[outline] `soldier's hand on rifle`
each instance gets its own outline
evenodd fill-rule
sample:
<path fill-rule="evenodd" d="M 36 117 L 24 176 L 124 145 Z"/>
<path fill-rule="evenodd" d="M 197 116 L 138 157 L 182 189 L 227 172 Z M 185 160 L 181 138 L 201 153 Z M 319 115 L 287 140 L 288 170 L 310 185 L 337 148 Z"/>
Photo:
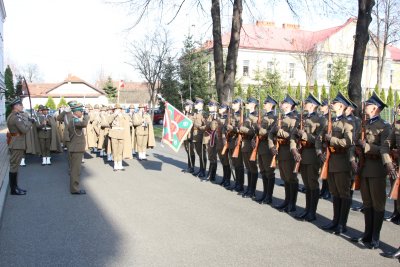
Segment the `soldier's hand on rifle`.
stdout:
<path fill-rule="evenodd" d="M 326 160 L 326 153 L 322 153 L 318 155 L 319 158 L 322 163 L 324 163 Z"/>
<path fill-rule="evenodd" d="M 274 156 L 278 154 L 278 151 L 275 146 L 271 148 L 270 149 L 270 150 L 272 154 L 273 156 L 274 154 Z"/>
<path fill-rule="evenodd" d="M 358 142 L 358 146 L 362 147 L 364 150 L 366 143 L 366 141 L 364 140 L 359 139 Z"/>
<path fill-rule="evenodd" d="M 358 164 L 353 160 L 352 162 L 351 160 L 351 165 L 353 173 L 358 173 Z"/>
<path fill-rule="evenodd" d="M 325 134 L 325 139 L 327 142 L 331 142 L 330 141 L 332 137 L 332 135 L 330 134 Z"/>
<path fill-rule="evenodd" d="M 394 181 L 397 177 L 397 174 L 394 166 L 393 163 L 390 162 L 385 165 L 387 173 Z"/>
<path fill-rule="evenodd" d="M 239 128 L 239 132 L 243 134 L 244 134 L 248 133 L 249 129 L 246 127 L 242 126 Z"/>
<path fill-rule="evenodd" d="M 303 138 L 302 137 L 305 133 L 305 131 L 301 129 L 300 129 L 298 130 L 297 131 L 297 135 L 299 138 Z"/>
<path fill-rule="evenodd" d="M 285 133 L 283 129 L 279 129 L 276 135 L 279 137 L 284 138 L 285 138 Z"/>
<path fill-rule="evenodd" d="M 260 136 L 263 136 L 267 134 L 267 130 L 263 128 L 260 128 L 259 133 Z"/>
<path fill-rule="evenodd" d="M 300 154 L 297 149 L 291 149 L 291 151 L 296 162 L 300 162 L 301 160 L 302 159 Z"/>

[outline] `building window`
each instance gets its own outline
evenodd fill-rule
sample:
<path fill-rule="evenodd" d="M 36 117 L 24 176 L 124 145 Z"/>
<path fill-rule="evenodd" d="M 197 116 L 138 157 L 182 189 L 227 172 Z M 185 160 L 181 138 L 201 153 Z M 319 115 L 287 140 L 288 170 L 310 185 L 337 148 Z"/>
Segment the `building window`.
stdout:
<path fill-rule="evenodd" d="M 243 63 L 243 76 L 249 76 L 249 60 L 244 60 Z"/>
<path fill-rule="evenodd" d="M 289 63 L 289 78 L 292 79 L 294 78 L 294 74 L 295 64 L 293 63 Z"/>
<path fill-rule="evenodd" d="M 351 66 L 352 65 L 348 65 L 347 68 L 347 79 L 349 79 L 350 78 Z"/>
<path fill-rule="evenodd" d="M 273 63 L 274 62 L 271 61 L 267 62 L 267 71 L 268 73 L 272 73 L 273 69 Z"/>
<path fill-rule="evenodd" d="M 393 81 L 393 75 L 394 71 L 392 69 L 390 72 L 390 82 L 392 85 Z"/>
<path fill-rule="evenodd" d="M 333 64 L 329 63 L 331 64 L 327 64 L 327 80 L 330 81 L 332 77 L 332 70 Z"/>

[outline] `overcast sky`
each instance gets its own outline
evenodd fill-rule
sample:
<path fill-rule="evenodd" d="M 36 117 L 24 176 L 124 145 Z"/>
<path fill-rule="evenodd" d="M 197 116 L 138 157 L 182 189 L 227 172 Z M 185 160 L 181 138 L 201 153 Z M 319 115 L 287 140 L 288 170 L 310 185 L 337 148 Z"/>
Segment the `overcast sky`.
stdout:
<path fill-rule="evenodd" d="M 4 0 L 7 15 L 4 25 L 4 43 L 5 67 L 8 63 L 21 69 L 25 64 L 37 64 L 44 82 L 61 82 L 70 73 L 94 84 L 102 69 L 106 75 L 111 75 L 114 80 L 122 79 L 138 81 L 142 79 L 133 68 L 124 62 L 131 60 L 126 52 L 127 43 L 139 40 L 158 26 L 160 21 L 170 33 L 172 39 L 175 52 L 179 52 L 182 47 L 184 36 L 190 30 L 196 39 L 206 40 L 211 38 L 211 21 L 209 13 L 209 1 L 202 1 L 207 3 L 204 7 L 206 14 L 187 3 L 182 9 L 179 16 L 171 23 L 167 25 L 173 16 L 172 10 L 166 10 L 161 18 L 156 9 L 151 12 L 150 16 L 144 18 L 138 26 L 129 31 L 125 30 L 133 25 L 138 10 L 130 11 L 127 6 L 118 6 L 112 5 L 103 0 Z M 244 23 L 250 23 L 258 19 L 262 20 L 275 21 L 278 25 L 282 23 L 300 23 L 302 28 L 309 29 L 319 29 L 336 26 L 345 22 L 347 18 L 343 15 L 327 16 L 313 10 L 296 19 L 285 4 L 277 4 L 273 7 L 265 7 L 262 0 L 252 0 L 258 5 L 251 15 L 246 11 L 244 18 Z M 226 7 L 222 10 L 224 30 L 228 29 L 230 23 L 229 18 L 230 9 Z"/>

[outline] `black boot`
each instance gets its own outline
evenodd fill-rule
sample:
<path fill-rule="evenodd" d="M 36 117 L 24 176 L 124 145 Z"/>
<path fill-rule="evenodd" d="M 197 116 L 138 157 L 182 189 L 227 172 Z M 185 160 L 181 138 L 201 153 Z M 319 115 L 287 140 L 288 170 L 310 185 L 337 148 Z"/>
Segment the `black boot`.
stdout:
<path fill-rule="evenodd" d="M 393 206 L 394 204 L 394 210 L 392 214 L 388 217 L 385 218 L 386 221 L 390 222 L 394 222 L 400 219 L 400 214 L 397 209 L 397 200 L 394 200 Z"/>
<path fill-rule="evenodd" d="M 222 186 L 225 182 L 227 173 L 226 170 L 226 166 L 223 165 L 223 177 L 221 181 L 222 182 L 220 182 L 217 184 Z"/>
<path fill-rule="evenodd" d="M 268 204 L 272 204 L 273 194 L 275 183 L 275 176 L 273 173 L 271 177 L 266 177 L 268 178 L 267 187 L 267 195 L 263 202 L 263 203 Z"/>
<path fill-rule="evenodd" d="M 242 167 L 240 167 L 235 169 L 236 177 L 236 184 L 234 190 L 239 193 L 242 193 L 244 190 L 244 185 L 243 187 L 244 181 L 244 168 Z"/>
<path fill-rule="evenodd" d="M 247 186 L 242 196 L 245 197 L 246 197 L 250 189 L 251 180 L 252 176 L 251 178 L 251 174 L 250 170 L 247 170 Z"/>
<path fill-rule="evenodd" d="M 382 256 L 387 258 L 398 259 L 399 259 L 400 262 L 400 246 L 396 251 L 392 252 L 387 252 L 381 253 Z"/>
<path fill-rule="evenodd" d="M 306 195 L 306 205 L 304 211 L 299 214 L 295 214 L 297 215 L 293 216 L 297 219 L 303 220 L 308 214 L 310 211 L 311 196 L 311 192 L 309 188 L 306 188 L 305 197 Z"/>
<path fill-rule="evenodd" d="M 364 208 L 364 217 L 365 227 L 363 235 L 360 237 L 356 237 L 351 239 L 352 242 L 360 242 L 365 244 L 369 244 L 372 240 L 372 236 L 373 218 L 373 212 L 372 208 L 369 207 L 367 208 L 368 207 Z"/>
<path fill-rule="evenodd" d="M 248 192 L 246 196 L 243 197 L 248 198 L 254 198 L 255 194 L 256 187 L 258 176 L 258 172 L 254 173 L 250 173 L 250 177 L 251 177 L 250 181 L 249 188 Z"/>
<path fill-rule="evenodd" d="M 263 184 L 263 193 L 260 197 L 256 198 L 256 201 L 261 204 L 265 199 L 267 195 L 268 181 L 266 174 L 263 172 L 261 173 Z"/>
<path fill-rule="evenodd" d="M 326 180 L 322 180 L 322 185 L 320 193 L 320 197 L 324 199 L 330 199 L 331 196 L 329 190 L 328 181 Z"/>
<path fill-rule="evenodd" d="M 299 184 L 297 183 L 291 183 L 290 186 L 289 204 L 287 207 L 287 211 L 286 209 L 285 211 L 291 214 L 295 212 L 296 210 L 297 197 L 298 193 L 298 188 Z"/>
<path fill-rule="evenodd" d="M 284 183 L 285 193 L 285 198 L 284 200 L 281 204 L 274 207 L 275 208 L 281 211 L 283 211 L 289 204 L 289 193 L 290 195 L 289 183 L 285 182 Z"/>
<path fill-rule="evenodd" d="M 349 198 L 345 198 L 347 199 L 342 198 L 341 201 L 340 215 L 339 222 L 337 229 L 334 232 L 334 234 L 339 235 L 343 233 L 347 232 L 347 222 L 350 209 L 352 200 Z"/>
<path fill-rule="evenodd" d="M 305 218 L 306 221 L 310 222 L 316 220 L 316 212 L 319 200 L 320 193 L 318 187 L 317 189 L 313 190 L 310 191 L 310 206 L 309 211 L 306 217 Z"/>
<path fill-rule="evenodd" d="M 23 189 L 18 186 L 18 171 L 16 174 L 16 188 L 20 191 L 26 194 L 27 192 L 27 190 Z"/>
<path fill-rule="evenodd" d="M 338 197 L 333 196 L 333 217 L 332 221 L 328 224 L 321 227 L 321 229 L 326 230 L 332 230 L 336 228 L 338 226 L 340 213 L 341 205 L 341 199 Z"/>
<path fill-rule="evenodd" d="M 230 187 L 230 182 L 231 174 L 232 170 L 231 172 L 231 168 L 228 164 L 228 166 L 226 166 L 226 178 L 223 186 L 227 189 Z"/>
<path fill-rule="evenodd" d="M 374 249 L 375 249 L 379 248 L 380 244 L 380 232 L 382 227 L 384 216 L 384 211 L 373 211 L 373 216 L 372 235 L 372 240 L 370 244 L 369 248 Z"/>
<path fill-rule="evenodd" d="M 26 192 L 22 191 L 18 188 L 17 181 L 17 173 L 11 172 L 9 172 L 9 178 L 10 194 L 13 195 L 26 195 Z"/>
<path fill-rule="evenodd" d="M 211 182 L 215 182 L 216 173 L 217 169 L 217 163 L 210 163 L 211 167 L 209 179 Z"/>
<path fill-rule="evenodd" d="M 191 165 L 188 171 L 188 173 L 193 173 L 194 171 L 195 161 L 195 157 L 196 159 L 195 155 L 191 155 L 190 158 L 191 156 Z"/>

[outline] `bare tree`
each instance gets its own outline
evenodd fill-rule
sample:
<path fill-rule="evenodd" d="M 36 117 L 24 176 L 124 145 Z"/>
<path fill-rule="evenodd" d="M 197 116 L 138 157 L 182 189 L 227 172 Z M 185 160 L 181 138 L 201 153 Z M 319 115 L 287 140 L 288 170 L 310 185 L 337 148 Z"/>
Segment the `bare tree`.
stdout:
<path fill-rule="evenodd" d="M 293 57 L 301 63 L 303 69 L 306 76 L 306 85 L 310 85 L 312 81 L 313 75 L 320 61 L 322 60 L 323 56 L 322 52 L 319 49 L 318 44 L 312 43 L 312 39 L 304 37 L 298 40 L 294 39 L 290 40 L 294 46 L 296 51 Z"/>
<path fill-rule="evenodd" d="M 381 89 L 382 83 L 382 77 L 384 69 L 386 58 L 387 46 L 392 44 L 400 40 L 400 20 L 399 16 L 400 12 L 400 3 L 396 0 L 377 0 L 376 5 L 372 13 L 374 20 L 372 27 L 374 32 L 370 34 L 371 40 L 376 48 L 378 56 L 377 57 L 377 80 L 378 88 Z"/>
<path fill-rule="evenodd" d="M 170 40 L 168 38 L 168 32 L 165 30 L 161 30 L 146 36 L 142 41 L 131 43 L 128 51 L 132 58 L 132 62 L 125 62 L 135 68 L 142 76 L 148 84 L 148 90 L 150 98 L 150 104 L 152 108 L 155 106 L 157 98 L 157 94 L 160 90 L 161 86 L 162 72 L 163 67 L 168 60 L 171 48 Z M 151 114 L 153 115 L 153 108 Z"/>
<path fill-rule="evenodd" d="M 38 65 L 33 63 L 30 63 L 23 67 L 22 67 L 20 75 L 24 76 L 29 83 L 42 81 L 42 79 Z"/>

